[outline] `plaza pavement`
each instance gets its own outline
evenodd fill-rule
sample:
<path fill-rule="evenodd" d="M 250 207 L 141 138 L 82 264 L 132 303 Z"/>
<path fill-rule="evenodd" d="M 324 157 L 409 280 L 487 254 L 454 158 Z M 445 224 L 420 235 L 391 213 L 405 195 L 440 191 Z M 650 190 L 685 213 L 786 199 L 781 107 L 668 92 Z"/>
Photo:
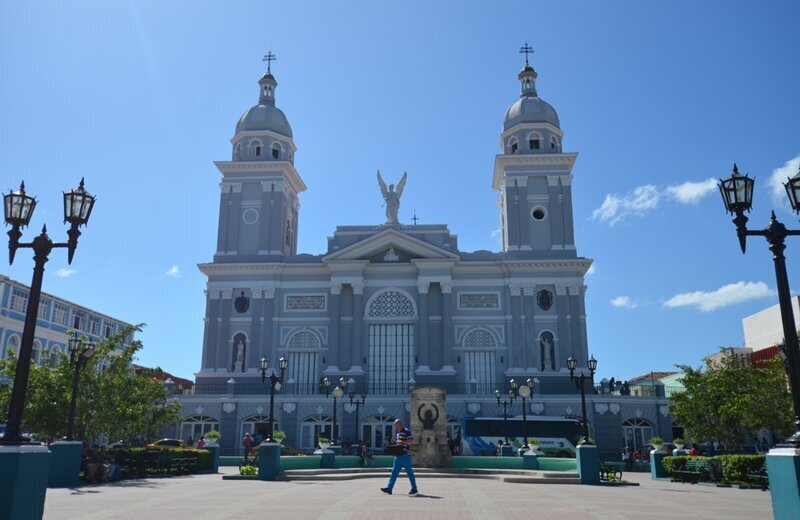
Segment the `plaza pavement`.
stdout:
<path fill-rule="evenodd" d="M 641 483 L 638 487 L 587 486 L 556 484 L 517 484 L 465 478 L 418 478 L 419 497 L 407 497 L 408 481 L 402 473 L 391 497 L 378 490 L 385 485 L 386 478 L 372 478 L 347 481 L 313 482 L 274 482 L 222 480 L 220 474 L 134 480 L 70 489 L 48 489 L 44 520 L 105 519 L 207 520 L 272 518 L 279 519 L 370 519 L 435 520 L 498 519 L 574 520 L 591 519 L 613 520 L 644 519 L 731 519 L 764 520 L 772 518 L 770 492 L 654 481 L 646 474 L 625 473 L 625 480 Z M 229 474 L 238 473 L 238 468 L 222 467 L 220 471 Z"/>

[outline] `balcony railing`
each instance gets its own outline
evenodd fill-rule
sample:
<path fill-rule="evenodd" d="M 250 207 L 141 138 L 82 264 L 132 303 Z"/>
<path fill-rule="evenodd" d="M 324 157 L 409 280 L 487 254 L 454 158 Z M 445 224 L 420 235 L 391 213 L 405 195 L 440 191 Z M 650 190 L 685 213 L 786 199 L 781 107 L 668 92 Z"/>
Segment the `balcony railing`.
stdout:
<path fill-rule="evenodd" d="M 269 395 L 269 384 L 253 383 L 200 383 L 189 389 L 176 390 L 172 393 L 178 395 L 227 395 L 244 396 Z M 496 388 L 504 394 L 509 390 L 505 384 L 481 383 L 447 383 L 433 385 L 442 388 L 450 395 L 458 395 L 473 396 L 477 398 L 494 398 Z M 629 394 L 623 396 L 618 386 L 612 393 L 601 385 L 595 385 L 593 394 L 626 397 L 668 397 L 683 390 L 680 386 L 652 386 L 646 385 L 629 387 Z M 345 392 L 345 400 L 350 390 L 357 396 L 364 390 L 370 395 L 380 395 L 391 396 L 408 395 L 414 384 L 386 384 L 368 383 L 364 385 L 349 385 Z M 536 385 L 530 399 L 535 400 L 540 396 L 578 395 L 579 392 L 575 384 L 567 382 L 561 383 L 541 383 Z M 300 396 L 326 396 L 325 388 L 315 383 L 285 383 L 278 393 L 283 395 Z M 587 384 L 587 394 L 592 394 L 592 389 Z"/>

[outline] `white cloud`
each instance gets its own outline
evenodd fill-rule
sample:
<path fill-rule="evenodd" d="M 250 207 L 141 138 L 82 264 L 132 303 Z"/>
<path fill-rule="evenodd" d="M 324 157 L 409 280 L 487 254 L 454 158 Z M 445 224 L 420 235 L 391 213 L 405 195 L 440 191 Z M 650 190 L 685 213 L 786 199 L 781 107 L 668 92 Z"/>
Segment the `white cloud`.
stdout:
<path fill-rule="evenodd" d="M 169 270 L 164 275 L 172 277 L 176 278 L 180 278 L 181 277 L 181 273 L 177 265 L 172 265 Z"/>
<path fill-rule="evenodd" d="M 496 230 L 492 230 L 490 234 L 490 238 L 494 238 L 500 235 L 501 231 L 501 229 L 494 229 Z"/>
<path fill-rule="evenodd" d="M 752 300 L 776 296 L 776 292 L 772 290 L 763 282 L 742 282 L 725 285 L 714 291 L 710 292 L 698 291 L 679 294 L 674 296 L 664 303 L 665 307 L 672 308 L 688 306 L 694 306 L 703 312 L 709 312 L 727 306 Z"/>
<path fill-rule="evenodd" d="M 594 262 L 587 271 L 586 273 L 586 277 L 587 276 L 595 274 L 596 270 Z"/>
<path fill-rule="evenodd" d="M 800 167 L 800 155 L 799 155 L 788 161 L 781 167 L 774 169 L 767 182 L 774 203 L 786 208 L 789 208 L 788 198 L 783 184 L 790 178 L 798 174 Z"/>
<path fill-rule="evenodd" d="M 66 278 L 71 276 L 77 273 L 77 270 L 70 268 L 60 268 L 55 272 L 56 276 L 63 278 Z"/>
<path fill-rule="evenodd" d="M 611 305 L 615 307 L 630 309 L 637 308 L 639 304 L 635 301 L 633 301 L 630 297 L 626 296 L 619 296 L 609 301 Z"/>
<path fill-rule="evenodd" d="M 708 195 L 717 190 L 717 179 L 710 178 L 700 182 L 694 182 L 688 181 L 678 185 L 668 186 L 666 189 L 669 196 L 678 202 L 684 204 L 695 204 Z"/>
<path fill-rule="evenodd" d="M 592 212 L 592 219 L 607 222 L 612 226 L 631 215 L 641 216 L 657 207 L 659 200 L 659 194 L 655 185 L 644 185 L 635 188 L 634 190 L 623 196 L 608 194 L 600 207 Z"/>

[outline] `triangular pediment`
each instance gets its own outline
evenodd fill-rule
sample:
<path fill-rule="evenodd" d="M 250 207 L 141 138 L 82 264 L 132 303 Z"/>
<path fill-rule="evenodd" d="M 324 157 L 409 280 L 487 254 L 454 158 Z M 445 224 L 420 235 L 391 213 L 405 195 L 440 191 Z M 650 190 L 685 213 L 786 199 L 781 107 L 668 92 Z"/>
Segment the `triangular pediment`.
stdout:
<path fill-rule="evenodd" d="M 393 229 L 387 229 L 349 246 L 324 257 L 323 262 L 366 260 L 374 261 L 375 257 L 382 257 L 386 262 L 399 261 L 403 259 L 459 259 L 458 255 Z"/>

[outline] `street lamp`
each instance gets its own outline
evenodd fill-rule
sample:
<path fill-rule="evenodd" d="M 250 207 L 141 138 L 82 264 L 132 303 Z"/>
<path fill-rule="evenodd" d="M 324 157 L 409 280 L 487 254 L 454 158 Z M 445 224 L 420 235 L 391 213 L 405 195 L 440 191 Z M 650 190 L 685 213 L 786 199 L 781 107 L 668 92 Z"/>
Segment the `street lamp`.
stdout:
<path fill-rule="evenodd" d="M 570 381 L 576 383 L 581 395 L 582 413 L 583 428 L 584 444 L 591 444 L 588 429 L 588 422 L 586 409 L 585 392 L 584 384 L 586 377 L 583 371 L 576 377 L 574 377 L 574 372 L 577 367 L 577 361 L 571 354 L 567 361 L 567 365 L 570 372 Z M 593 377 L 596 371 L 597 361 L 592 355 L 587 363 L 589 371 L 589 377 Z"/>
<path fill-rule="evenodd" d="M 524 385 L 518 385 L 514 379 L 510 380 L 511 389 L 515 392 L 516 396 L 520 397 L 522 401 L 523 421 L 523 443 L 522 448 L 525 450 L 529 449 L 527 433 L 527 420 L 526 399 L 528 399 L 532 393 L 535 381 L 529 377 Z"/>
<path fill-rule="evenodd" d="M 70 363 L 74 368 L 72 391 L 65 441 L 74 441 L 74 418 L 75 414 L 80 372 L 95 352 L 96 344 L 90 341 L 86 343 L 85 338 L 78 338 L 73 335 L 68 342 L 68 348 L 70 355 Z"/>
<path fill-rule="evenodd" d="M 745 226 L 749 219 L 743 213 L 751 211 L 754 180 L 747 175 L 742 176 L 734 162 L 732 177 L 720 181 L 719 187 L 727 213 L 735 214 L 733 221 L 736 227 L 742 252 L 746 253 L 746 236 L 762 236 L 766 238 L 773 256 L 784 338 L 784 349 L 786 357 L 786 369 L 790 384 L 795 414 L 795 433 L 787 439 L 786 443 L 800 449 L 800 355 L 797 334 L 791 303 L 791 299 L 784 254 L 786 237 L 800 235 L 800 230 L 787 230 L 785 226 L 777 220 L 773 210 L 769 224 L 764 230 L 750 230 Z M 794 211 L 800 213 L 800 172 L 792 178 L 788 179 L 784 186 Z"/>
<path fill-rule="evenodd" d="M 343 397 L 347 382 L 344 377 L 340 378 L 336 387 L 331 392 L 330 389 L 331 383 L 329 378 L 325 377 L 323 380 L 323 385 L 326 391 L 326 395 L 332 395 L 333 399 L 333 423 L 331 433 L 331 444 L 336 445 L 337 433 L 336 429 L 337 423 L 337 400 L 342 397 Z"/>
<path fill-rule="evenodd" d="M 18 248 L 33 248 L 35 265 L 28 302 L 19 357 L 17 365 L 4 438 L 0 442 L 7 444 L 21 444 L 28 440 L 20 435 L 23 411 L 25 404 L 30 367 L 45 264 L 49 259 L 49 255 L 53 248 L 68 248 L 68 263 L 71 264 L 80 232 L 79 227 L 87 224 L 96 198 L 85 191 L 83 178 L 78 188 L 63 194 L 64 212 L 64 222 L 70 222 L 67 243 L 55 243 L 48 237 L 45 225 L 41 233 L 29 243 L 21 243 L 22 232 L 20 230 L 29 224 L 36 205 L 35 198 L 27 194 L 23 182 L 17 192 L 10 192 L 4 195 L 4 211 L 5 223 L 13 228 L 8 232 L 9 240 L 9 263 L 13 264 L 15 253 Z"/>
<path fill-rule="evenodd" d="M 275 392 L 280 390 L 284 377 L 285 372 L 288 366 L 288 360 L 282 355 L 278 362 L 280 372 L 280 376 L 276 376 L 274 368 L 269 376 L 270 386 L 270 406 L 269 423 L 270 425 L 266 442 L 274 442 L 273 436 L 274 430 L 274 396 Z M 266 357 L 262 357 L 259 361 L 259 366 L 261 373 L 262 385 L 266 379 L 266 372 L 269 367 L 269 361 Z"/>
<path fill-rule="evenodd" d="M 367 395 L 365 388 L 360 395 L 360 399 L 355 399 L 355 393 L 352 389 L 349 393 L 349 401 L 351 405 L 355 405 L 355 433 L 354 442 L 358 442 L 360 440 L 359 431 L 359 407 L 365 404 L 365 400 Z"/>
<path fill-rule="evenodd" d="M 508 418 L 507 410 L 508 406 L 512 404 L 515 398 L 515 394 L 514 390 L 509 390 L 507 394 L 508 398 L 501 401 L 501 393 L 498 388 L 495 391 L 495 396 L 497 400 L 498 405 L 503 406 L 504 428 L 504 445 L 509 445 L 508 439 L 507 416 Z M 512 379 L 510 384 L 514 384 L 513 379 Z"/>

